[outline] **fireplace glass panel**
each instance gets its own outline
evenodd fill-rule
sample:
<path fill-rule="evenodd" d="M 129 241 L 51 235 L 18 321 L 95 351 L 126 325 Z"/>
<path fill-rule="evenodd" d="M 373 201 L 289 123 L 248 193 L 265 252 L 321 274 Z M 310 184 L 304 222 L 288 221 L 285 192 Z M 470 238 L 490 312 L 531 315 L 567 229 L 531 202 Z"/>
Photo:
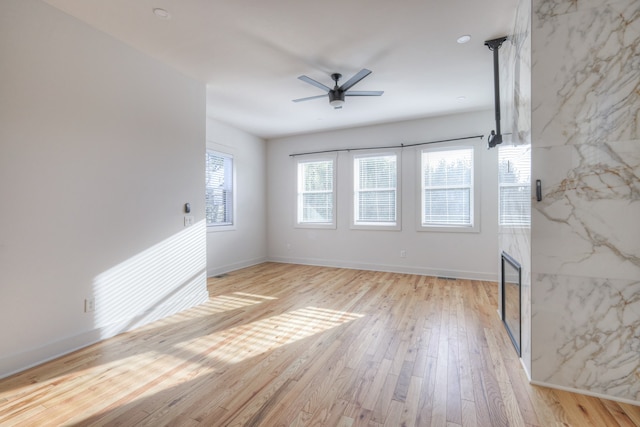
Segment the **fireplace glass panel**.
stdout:
<path fill-rule="evenodd" d="M 521 268 L 520 264 L 507 254 L 503 252 L 502 255 L 502 319 L 509 334 L 518 355 L 521 355 Z"/>

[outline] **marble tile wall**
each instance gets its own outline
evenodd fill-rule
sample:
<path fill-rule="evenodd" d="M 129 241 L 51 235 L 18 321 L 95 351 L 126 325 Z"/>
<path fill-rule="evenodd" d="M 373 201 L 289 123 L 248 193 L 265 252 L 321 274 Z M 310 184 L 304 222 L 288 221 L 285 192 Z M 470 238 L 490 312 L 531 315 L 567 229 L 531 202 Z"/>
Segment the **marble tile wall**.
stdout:
<path fill-rule="evenodd" d="M 552 0 L 532 0 L 532 69 L 531 73 L 532 103 L 532 179 L 542 179 L 543 200 L 532 204 L 531 261 L 531 376 L 535 382 L 570 388 L 640 404 L 640 2 L 636 0 Z"/>
<path fill-rule="evenodd" d="M 531 128 L 531 14 L 530 1 L 519 1 L 513 31 L 499 50 L 502 128 L 505 135 L 503 144 L 498 146 L 499 157 L 515 164 L 530 164 Z M 521 357 L 529 377 L 531 370 L 531 252 L 531 231 L 530 224 L 518 226 L 499 224 L 499 253 L 504 251 L 520 263 L 522 268 L 521 299 Z M 530 147 L 518 153 L 507 148 L 511 146 Z M 503 175 L 499 173 L 499 184 L 503 183 Z M 499 306 L 500 314 L 503 308 Z"/>

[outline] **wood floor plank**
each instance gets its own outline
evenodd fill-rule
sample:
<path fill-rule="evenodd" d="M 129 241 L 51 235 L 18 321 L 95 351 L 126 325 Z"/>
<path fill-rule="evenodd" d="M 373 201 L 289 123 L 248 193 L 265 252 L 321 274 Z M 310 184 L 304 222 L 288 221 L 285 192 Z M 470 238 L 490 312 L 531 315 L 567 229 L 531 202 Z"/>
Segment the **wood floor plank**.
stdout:
<path fill-rule="evenodd" d="M 498 343 L 492 330 L 485 328 L 485 336 L 488 344 L 489 352 L 499 386 L 506 415 L 510 425 L 517 426 L 524 426 L 524 420 L 520 411 L 519 405 L 516 399 L 516 396 L 511 385 L 511 381 L 506 370 L 500 349 Z"/>
<path fill-rule="evenodd" d="M 375 371 L 373 379 L 366 390 L 360 402 L 363 408 L 371 410 L 375 410 L 375 405 L 382 389 L 383 389 L 384 383 L 390 371 L 391 365 L 391 361 L 384 358 Z"/>
<path fill-rule="evenodd" d="M 474 427 L 478 425 L 475 404 L 473 401 L 466 400 L 462 400 L 462 427 Z"/>
<path fill-rule="evenodd" d="M 401 422 L 403 409 L 403 403 L 395 400 L 392 400 L 387 413 L 386 418 L 384 425 L 385 427 L 389 427 L 391 426 L 396 427 L 401 426 Z"/>
<path fill-rule="evenodd" d="M 393 426 L 499 426 L 506 425 L 541 426 L 640 426 L 640 407 L 530 385 L 497 313 L 497 283 L 481 281 L 451 280 L 405 274 L 273 263 L 265 263 L 209 279 L 209 302 L 86 348 L 0 381 L 0 426 L 96 425 L 143 426 L 171 425 L 190 426 Z"/>
<path fill-rule="evenodd" d="M 411 373 L 413 369 L 413 362 L 405 361 L 402 368 L 398 375 L 398 380 L 395 388 L 393 394 L 393 399 L 400 402 L 405 402 L 407 397 L 408 392 L 411 379 Z"/>
<path fill-rule="evenodd" d="M 378 396 L 372 416 L 372 421 L 382 424 L 385 424 L 388 417 L 389 409 L 392 402 L 395 389 L 398 380 L 398 376 L 390 373 L 387 376 Z"/>
<path fill-rule="evenodd" d="M 422 384 L 422 378 L 411 376 L 410 382 L 402 413 L 400 425 L 409 426 L 414 426 L 418 417 L 418 413 Z"/>
<path fill-rule="evenodd" d="M 626 403 L 619 403 L 608 401 L 609 404 L 619 406 L 626 417 L 633 425 L 640 426 L 640 407 L 631 405 Z"/>

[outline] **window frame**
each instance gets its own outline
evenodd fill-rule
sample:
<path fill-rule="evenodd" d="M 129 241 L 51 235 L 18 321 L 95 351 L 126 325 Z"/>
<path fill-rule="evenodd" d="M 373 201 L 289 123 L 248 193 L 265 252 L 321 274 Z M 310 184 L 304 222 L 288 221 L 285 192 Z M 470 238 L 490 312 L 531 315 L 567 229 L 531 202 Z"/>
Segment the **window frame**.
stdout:
<path fill-rule="evenodd" d="M 350 157 L 351 192 L 350 193 L 350 228 L 364 230 L 388 230 L 397 231 L 401 230 L 402 201 L 401 194 L 401 179 L 402 149 L 385 149 L 383 150 L 371 150 L 361 153 L 353 153 Z M 391 223 L 370 221 L 356 221 L 357 208 L 356 207 L 356 197 L 358 178 L 356 175 L 357 170 L 356 163 L 357 159 L 367 158 L 384 157 L 387 156 L 395 156 L 396 162 L 395 210 L 395 222 Z"/>
<path fill-rule="evenodd" d="M 416 188 L 417 192 L 416 205 L 416 223 L 417 231 L 444 232 L 480 233 L 480 187 L 478 184 L 480 182 L 480 167 L 479 150 L 473 145 L 447 145 L 441 145 L 421 148 L 416 150 L 417 154 L 417 176 L 418 182 Z M 424 197 L 425 192 L 424 183 L 423 154 L 427 152 L 450 151 L 456 150 L 472 150 L 472 164 L 470 194 L 470 204 L 469 211 L 471 224 L 467 225 L 453 224 L 449 225 L 441 224 L 435 224 L 431 225 L 423 223 L 423 215 L 425 202 Z"/>
<path fill-rule="evenodd" d="M 337 155 L 335 153 L 318 156 L 295 157 L 295 168 L 294 193 L 295 197 L 294 228 L 300 228 L 329 229 L 337 229 Z M 303 192 L 300 191 L 302 187 L 301 174 L 301 165 L 307 163 L 327 162 L 326 161 L 332 162 L 332 188 L 331 192 L 332 210 L 332 222 L 305 222 L 301 221 L 302 215 L 302 196 Z"/>
<path fill-rule="evenodd" d="M 498 226 L 504 229 L 527 228 L 531 227 L 531 191 L 532 186 L 531 181 L 531 146 L 527 144 L 528 145 L 514 145 L 498 146 Z M 528 209 L 528 222 L 516 223 L 507 223 L 503 221 L 503 214 L 502 203 L 503 199 L 502 192 L 503 188 L 518 188 L 521 187 L 525 189 L 524 193 L 528 201 L 527 205 Z M 514 154 L 519 157 L 528 156 L 528 182 L 507 183 L 503 183 L 501 179 L 501 155 L 506 150 L 514 150 Z M 508 164 L 511 160 L 507 159 Z M 523 152 L 517 152 L 521 150 Z"/>
<path fill-rule="evenodd" d="M 230 198 L 231 214 L 230 212 L 231 220 L 223 223 L 207 223 L 206 212 L 207 203 L 205 197 L 205 220 L 207 231 L 209 232 L 228 231 L 236 229 L 236 171 L 235 159 L 233 154 L 214 149 L 208 148 L 206 150 L 206 156 L 212 155 L 221 157 L 230 162 L 231 167 L 231 171 L 225 170 L 225 177 L 230 176 L 231 180 L 230 189 L 227 189 L 227 194 Z M 206 168 L 205 171 L 205 193 L 207 188 L 206 179 Z"/>

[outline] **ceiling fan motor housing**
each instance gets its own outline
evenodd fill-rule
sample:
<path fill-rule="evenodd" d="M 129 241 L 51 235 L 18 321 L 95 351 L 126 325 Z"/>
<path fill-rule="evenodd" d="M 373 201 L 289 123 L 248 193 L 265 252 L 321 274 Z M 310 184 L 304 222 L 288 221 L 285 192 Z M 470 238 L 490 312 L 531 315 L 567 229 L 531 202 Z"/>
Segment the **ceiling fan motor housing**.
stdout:
<path fill-rule="evenodd" d="M 335 101 L 340 101 L 344 102 L 345 98 L 345 93 L 343 90 L 337 89 L 333 89 L 328 92 L 330 103 L 332 103 Z"/>

